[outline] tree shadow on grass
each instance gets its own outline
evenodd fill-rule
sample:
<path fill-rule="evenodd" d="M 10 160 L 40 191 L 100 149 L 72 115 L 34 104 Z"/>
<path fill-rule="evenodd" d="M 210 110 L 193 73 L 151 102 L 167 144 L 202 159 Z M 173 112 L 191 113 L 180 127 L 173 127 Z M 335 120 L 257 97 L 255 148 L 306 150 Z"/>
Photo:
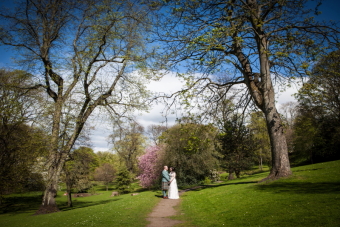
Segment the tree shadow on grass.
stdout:
<path fill-rule="evenodd" d="M 121 199 L 122 198 L 114 198 L 116 199 L 111 199 L 96 201 L 73 201 L 73 207 L 63 206 L 59 206 L 60 211 L 67 211 L 75 209 L 88 207 L 93 206 L 105 204 L 117 201 Z"/>
<path fill-rule="evenodd" d="M 309 171 L 313 171 L 322 169 L 324 168 L 315 168 L 311 169 L 307 169 L 297 170 L 292 171 L 294 172 L 300 172 Z"/>
<path fill-rule="evenodd" d="M 179 193 L 183 193 L 189 191 L 201 191 L 205 189 L 214 188 L 225 186 L 232 185 L 249 184 L 255 184 L 258 182 L 256 181 L 245 181 L 243 182 L 234 182 L 222 183 L 215 185 L 201 185 L 186 189 L 180 190 Z"/>
<path fill-rule="evenodd" d="M 136 192 L 140 193 L 141 192 L 150 191 L 150 189 L 146 188 L 139 188 L 137 189 L 132 193 Z"/>
<path fill-rule="evenodd" d="M 28 213 L 36 211 L 39 207 L 41 203 L 41 195 L 33 195 L 29 196 L 16 196 L 6 197 L 4 202 L 0 207 L 0 214 L 9 213 L 17 214 L 22 213 Z"/>
<path fill-rule="evenodd" d="M 41 195 L 33 195 L 31 196 L 22 196 L 10 197 L 6 198 L 6 200 L 0 207 L 0 214 L 11 214 L 16 215 L 14 214 L 29 213 L 33 213 L 38 210 L 41 203 Z M 119 200 L 122 198 L 113 198 L 115 199 L 111 199 L 96 201 L 85 201 L 73 200 L 73 207 L 69 207 L 68 208 L 67 203 L 62 203 L 58 202 L 58 208 L 62 211 L 66 211 L 93 206 L 110 203 L 110 202 L 114 202 Z"/>
<path fill-rule="evenodd" d="M 270 184 L 262 184 L 254 185 L 255 189 L 262 191 L 270 192 L 275 193 L 286 193 L 307 194 L 327 194 L 329 193 L 340 194 L 340 182 L 319 182 L 315 183 L 307 182 L 274 182 Z"/>

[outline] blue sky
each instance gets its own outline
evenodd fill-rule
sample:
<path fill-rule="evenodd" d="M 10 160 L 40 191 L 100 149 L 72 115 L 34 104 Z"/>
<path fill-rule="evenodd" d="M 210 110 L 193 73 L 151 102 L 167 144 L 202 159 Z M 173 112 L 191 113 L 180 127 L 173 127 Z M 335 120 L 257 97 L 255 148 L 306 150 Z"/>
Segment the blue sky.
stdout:
<path fill-rule="evenodd" d="M 317 17 L 317 19 L 322 20 L 333 20 L 340 21 L 340 10 L 339 12 L 340 6 L 340 0 L 325 0 L 318 10 L 322 12 L 322 14 L 321 15 Z M 10 50 L 11 49 L 1 46 L 0 47 L 0 67 L 14 67 L 14 66 L 11 62 L 11 58 L 15 57 Z M 9 7 L 13 4 L 13 0 L 0 0 L 0 7 Z M 311 7 L 312 6 L 316 5 L 316 1 L 314 1 L 310 2 Z"/>
<path fill-rule="evenodd" d="M 95 131 L 93 131 L 91 138 L 94 151 L 104 151 L 110 149 L 107 141 L 107 136 L 112 132 L 108 127 L 104 127 L 99 122 Z M 316 19 L 323 20 L 331 20 L 340 21 L 340 0 L 325 0 L 318 10 L 323 13 Z M 164 109 L 160 106 L 155 106 L 149 113 L 138 117 L 138 121 L 144 126 L 152 124 L 158 124 L 164 120 L 160 113 Z M 180 84 L 180 82 L 172 76 L 167 76 L 158 83 L 156 82 L 152 82 L 149 88 L 156 91 L 165 89 L 170 92 L 170 91 L 175 92 Z M 15 55 L 11 52 L 9 48 L 4 47 L 0 46 L 0 68 L 4 67 L 9 68 L 13 68 L 16 66 L 11 62 L 11 58 L 15 58 Z M 294 100 L 291 95 L 296 92 L 296 88 L 289 88 L 285 92 L 280 94 L 278 98 L 278 104 Z M 12 0 L 0 0 L 0 7 L 7 6 L 13 2 Z M 170 125 L 174 120 L 177 116 L 169 116 L 168 118 Z M 311 6 L 315 5 L 316 1 L 311 2 Z"/>

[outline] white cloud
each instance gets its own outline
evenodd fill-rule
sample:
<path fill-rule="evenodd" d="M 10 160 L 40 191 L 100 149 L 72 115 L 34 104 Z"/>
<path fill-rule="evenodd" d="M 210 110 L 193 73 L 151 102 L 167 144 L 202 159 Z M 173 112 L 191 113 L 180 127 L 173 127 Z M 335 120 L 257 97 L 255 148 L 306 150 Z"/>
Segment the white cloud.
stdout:
<path fill-rule="evenodd" d="M 298 91 L 301 87 L 301 83 L 297 83 L 295 84 L 291 84 L 291 86 L 289 87 L 287 87 L 283 90 L 277 87 L 275 88 L 276 94 L 276 101 L 277 103 L 276 106 L 278 110 L 282 104 L 289 102 L 297 102 L 297 101 L 293 95 L 298 92 Z"/>
<path fill-rule="evenodd" d="M 169 115 L 165 118 L 162 113 L 165 109 L 165 105 L 160 103 L 158 104 L 153 104 L 148 113 L 143 113 L 137 117 L 137 121 L 146 128 L 152 124 L 160 125 L 159 124 L 171 126 L 175 123 L 176 118 L 181 116 L 175 114 Z M 153 81 L 148 85 L 148 89 L 154 92 L 161 92 L 166 94 L 170 94 L 177 91 L 181 89 L 183 82 L 173 74 L 169 74 L 164 76 L 161 80 L 157 81 Z M 108 143 L 108 137 L 111 132 L 107 123 L 103 122 L 96 122 L 96 128 L 91 137 L 93 148 L 95 152 L 100 151 L 104 151 L 109 150 L 111 146 Z M 291 101 L 296 101 L 292 95 L 297 92 L 300 86 L 294 84 L 290 87 L 287 87 L 283 90 L 277 86 L 275 87 L 276 95 L 277 107 L 278 109 L 284 103 Z"/>
<path fill-rule="evenodd" d="M 98 113 L 94 113 L 94 117 L 90 118 L 91 124 L 95 126 L 95 130 L 92 131 L 91 140 L 93 147 L 92 147 L 95 152 L 101 151 L 105 151 L 110 150 L 111 146 L 108 142 L 108 138 L 111 133 L 109 123 L 104 120 L 97 120 L 96 115 L 97 117 Z M 163 116 L 162 113 L 164 111 L 165 105 L 159 102 L 158 104 L 154 104 L 150 107 L 150 111 L 147 113 L 141 113 L 141 115 L 137 116 L 137 120 L 140 124 L 146 128 L 152 124 L 160 125 L 158 124 L 166 125 L 170 126 L 174 124 L 177 116 L 175 115 L 170 115 L 166 117 Z M 148 89 L 154 92 L 160 92 L 166 94 L 170 94 L 177 91 L 181 88 L 183 83 L 172 73 L 166 75 L 158 81 L 153 81 L 148 84 Z"/>

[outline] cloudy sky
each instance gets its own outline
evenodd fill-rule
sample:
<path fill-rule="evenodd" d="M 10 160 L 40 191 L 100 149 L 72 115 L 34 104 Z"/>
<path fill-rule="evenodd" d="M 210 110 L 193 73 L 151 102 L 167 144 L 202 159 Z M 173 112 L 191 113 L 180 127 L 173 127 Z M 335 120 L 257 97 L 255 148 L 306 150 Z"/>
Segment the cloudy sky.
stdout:
<path fill-rule="evenodd" d="M 96 151 L 106 151 L 110 149 L 107 138 L 111 131 L 109 126 L 107 122 L 102 122 L 96 118 L 92 118 L 91 125 L 95 126 L 95 130 L 91 133 L 91 141 L 93 146 L 92 148 Z M 167 122 L 168 125 L 172 125 L 177 116 L 173 115 L 168 116 L 167 119 L 164 118 L 161 113 L 164 107 L 165 106 L 159 105 L 153 105 L 149 112 L 137 117 L 138 122 L 145 127 L 152 124 L 160 124 L 166 120 Z M 149 85 L 149 89 L 156 92 L 162 92 L 169 93 L 174 92 L 181 88 L 181 83 L 178 79 L 171 75 L 167 75 L 158 82 L 151 82 Z M 321 19 L 328 20 L 340 20 L 340 15 L 339 11 L 340 7 L 340 0 L 325 0 L 323 4 L 319 9 L 322 13 Z M 0 46 L 0 67 L 15 68 L 15 65 L 13 64 L 11 59 L 15 58 L 10 49 Z M 298 88 L 295 86 L 290 87 L 283 92 L 278 92 L 277 99 L 278 107 L 282 104 L 291 101 L 295 101 L 291 94 L 295 94 Z M 0 0 L 0 6 L 7 5 L 13 1 L 5 0 Z"/>
<path fill-rule="evenodd" d="M 153 105 L 149 112 L 150 113 L 144 113 L 137 117 L 137 121 L 146 128 L 148 125 L 155 124 L 159 125 L 160 124 L 169 126 L 173 125 L 177 117 L 180 117 L 180 113 L 177 113 L 177 115 L 168 115 L 166 119 L 162 114 L 164 107 L 161 103 L 157 105 Z M 94 124 L 96 129 L 92 131 L 91 140 L 93 146 L 92 148 L 96 151 L 105 151 L 109 150 L 111 146 L 108 142 L 108 136 L 110 135 L 111 131 L 109 124 L 101 121 L 96 122 L 92 120 L 92 124 Z M 164 92 L 169 94 L 175 92 L 181 88 L 182 84 L 177 78 L 171 75 L 167 75 L 158 82 L 153 82 L 148 85 L 149 89 L 156 92 Z M 279 92 L 276 97 L 277 103 L 277 107 L 279 108 L 281 104 L 291 101 L 296 101 L 292 95 L 298 91 L 298 85 L 292 84 L 291 88 L 286 88 L 285 91 Z"/>

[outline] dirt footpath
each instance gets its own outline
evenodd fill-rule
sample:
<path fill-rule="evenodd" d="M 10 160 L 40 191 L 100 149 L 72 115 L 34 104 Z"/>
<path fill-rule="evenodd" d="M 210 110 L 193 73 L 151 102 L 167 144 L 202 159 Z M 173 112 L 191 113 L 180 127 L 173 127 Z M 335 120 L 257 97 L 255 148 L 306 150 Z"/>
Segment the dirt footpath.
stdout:
<path fill-rule="evenodd" d="M 158 204 L 149 215 L 146 221 L 150 221 L 150 224 L 146 226 L 149 227 L 171 227 L 177 224 L 182 223 L 182 221 L 174 220 L 167 217 L 175 216 L 177 211 L 173 208 L 178 205 L 179 205 L 181 200 L 179 199 L 161 199 L 161 200 Z"/>
<path fill-rule="evenodd" d="M 173 208 L 179 205 L 181 201 L 181 199 L 161 199 L 161 200 L 158 204 L 148 216 L 147 221 L 150 221 L 150 224 L 147 225 L 147 227 L 171 227 L 177 225 L 175 224 L 183 223 L 183 221 L 174 220 L 167 217 L 175 216 L 177 211 Z M 201 188 L 201 186 L 197 186 L 192 188 L 184 190 L 179 191 L 180 198 L 182 194 L 188 191 L 196 189 Z"/>

